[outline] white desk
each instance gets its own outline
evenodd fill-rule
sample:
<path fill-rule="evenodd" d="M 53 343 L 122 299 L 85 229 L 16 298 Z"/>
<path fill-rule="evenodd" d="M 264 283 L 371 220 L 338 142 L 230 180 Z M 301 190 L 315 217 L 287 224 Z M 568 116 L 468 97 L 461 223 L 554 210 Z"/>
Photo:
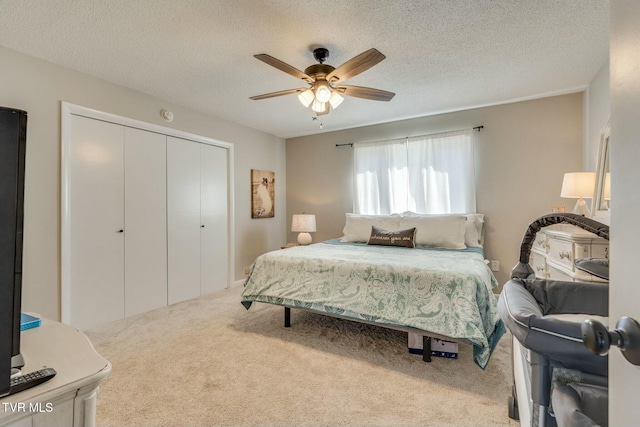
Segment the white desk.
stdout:
<path fill-rule="evenodd" d="M 111 370 L 111 364 L 97 353 L 86 336 L 74 328 L 61 323 L 42 319 L 42 323 L 39 327 L 23 331 L 21 335 L 21 352 L 25 360 L 25 365 L 22 371 L 26 373 L 46 367 L 54 368 L 58 373 L 55 377 L 44 383 L 19 393 L 0 399 L 0 426 L 22 427 L 27 426 L 95 426 L 95 417 L 98 389 L 99 385 Z"/>

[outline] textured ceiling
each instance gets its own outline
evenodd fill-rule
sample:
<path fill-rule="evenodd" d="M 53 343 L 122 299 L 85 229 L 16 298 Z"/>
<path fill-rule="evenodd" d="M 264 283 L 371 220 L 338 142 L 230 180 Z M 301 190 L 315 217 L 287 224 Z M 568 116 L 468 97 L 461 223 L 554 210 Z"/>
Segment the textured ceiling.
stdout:
<path fill-rule="evenodd" d="M 188 107 L 285 138 L 385 122 L 584 89 L 608 58 L 609 1 L 603 0 L 329 0 L 322 1 L 287 0 L 0 0 L 0 45 Z M 389 103 L 348 97 L 338 109 L 323 117 L 323 131 L 312 117 L 312 111 L 301 106 L 294 94 L 254 102 L 249 96 L 304 86 L 293 77 L 252 58 L 254 54 L 267 53 L 301 70 L 315 63 L 310 49 L 321 45 L 331 51 L 327 63 L 336 66 L 374 46 L 388 58 L 367 71 L 345 82 L 349 84 L 373 87 L 397 93 Z"/>

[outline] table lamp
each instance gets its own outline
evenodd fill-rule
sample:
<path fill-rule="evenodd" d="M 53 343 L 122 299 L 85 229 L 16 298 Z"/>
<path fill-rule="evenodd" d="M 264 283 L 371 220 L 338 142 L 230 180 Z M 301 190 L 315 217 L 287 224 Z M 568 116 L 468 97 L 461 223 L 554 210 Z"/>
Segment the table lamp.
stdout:
<path fill-rule="evenodd" d="M 595 185 L 595 172 L 575 172 L 571 173 L 565 173 L 562 186 L 561 193 L 561 198 L 578 198 L 573 212 L 585 216 L 590 216 L 590 210 L 585 201 L 584 198 L 592 198 L 593 196 Z"/>
<path fill-rule="evenodd" d="M 311 214 L 294 214 L 292 218 L 292 225 L 291 232 L 299 232 L 297 240 L 300 245 L 309 245 L 312 241 L 312 236 L 308 233 L 316 231 L 316 226 L 315 215 Z"/>

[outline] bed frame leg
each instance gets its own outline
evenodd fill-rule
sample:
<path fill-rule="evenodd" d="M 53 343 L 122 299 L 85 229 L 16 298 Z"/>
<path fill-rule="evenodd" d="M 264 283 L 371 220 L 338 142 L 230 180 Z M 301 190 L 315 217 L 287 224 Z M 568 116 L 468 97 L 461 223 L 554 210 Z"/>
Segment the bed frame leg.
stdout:
<path fill-rule="evenodd" d="M 285 328 L 289 328 L 291 325 L 291 311 L 290 307 L 284 307 L 284 326 Z"/>
<path fill-rule="evenodd" d="M 431 337 L 429 336 L 423 336 L 423 361 L 426 362 L 430 362 L 432 361 L 431 352 Z"/>

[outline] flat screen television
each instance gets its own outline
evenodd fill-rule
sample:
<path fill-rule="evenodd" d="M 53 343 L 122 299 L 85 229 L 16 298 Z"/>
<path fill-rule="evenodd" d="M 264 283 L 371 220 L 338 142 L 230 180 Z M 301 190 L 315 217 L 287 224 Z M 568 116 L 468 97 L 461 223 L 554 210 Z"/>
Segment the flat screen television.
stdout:
<path fill-rule="evenodd" d="M 10 379 L 13 369 L 22 367 L 24 363 L 20 354 L 20 326 L 22 279 L 22 260 L 24 205 L 24 189 L 27 112 L 12 108 L 0 107 L 0 396 L 7 394 L 10 388 Z"/>

